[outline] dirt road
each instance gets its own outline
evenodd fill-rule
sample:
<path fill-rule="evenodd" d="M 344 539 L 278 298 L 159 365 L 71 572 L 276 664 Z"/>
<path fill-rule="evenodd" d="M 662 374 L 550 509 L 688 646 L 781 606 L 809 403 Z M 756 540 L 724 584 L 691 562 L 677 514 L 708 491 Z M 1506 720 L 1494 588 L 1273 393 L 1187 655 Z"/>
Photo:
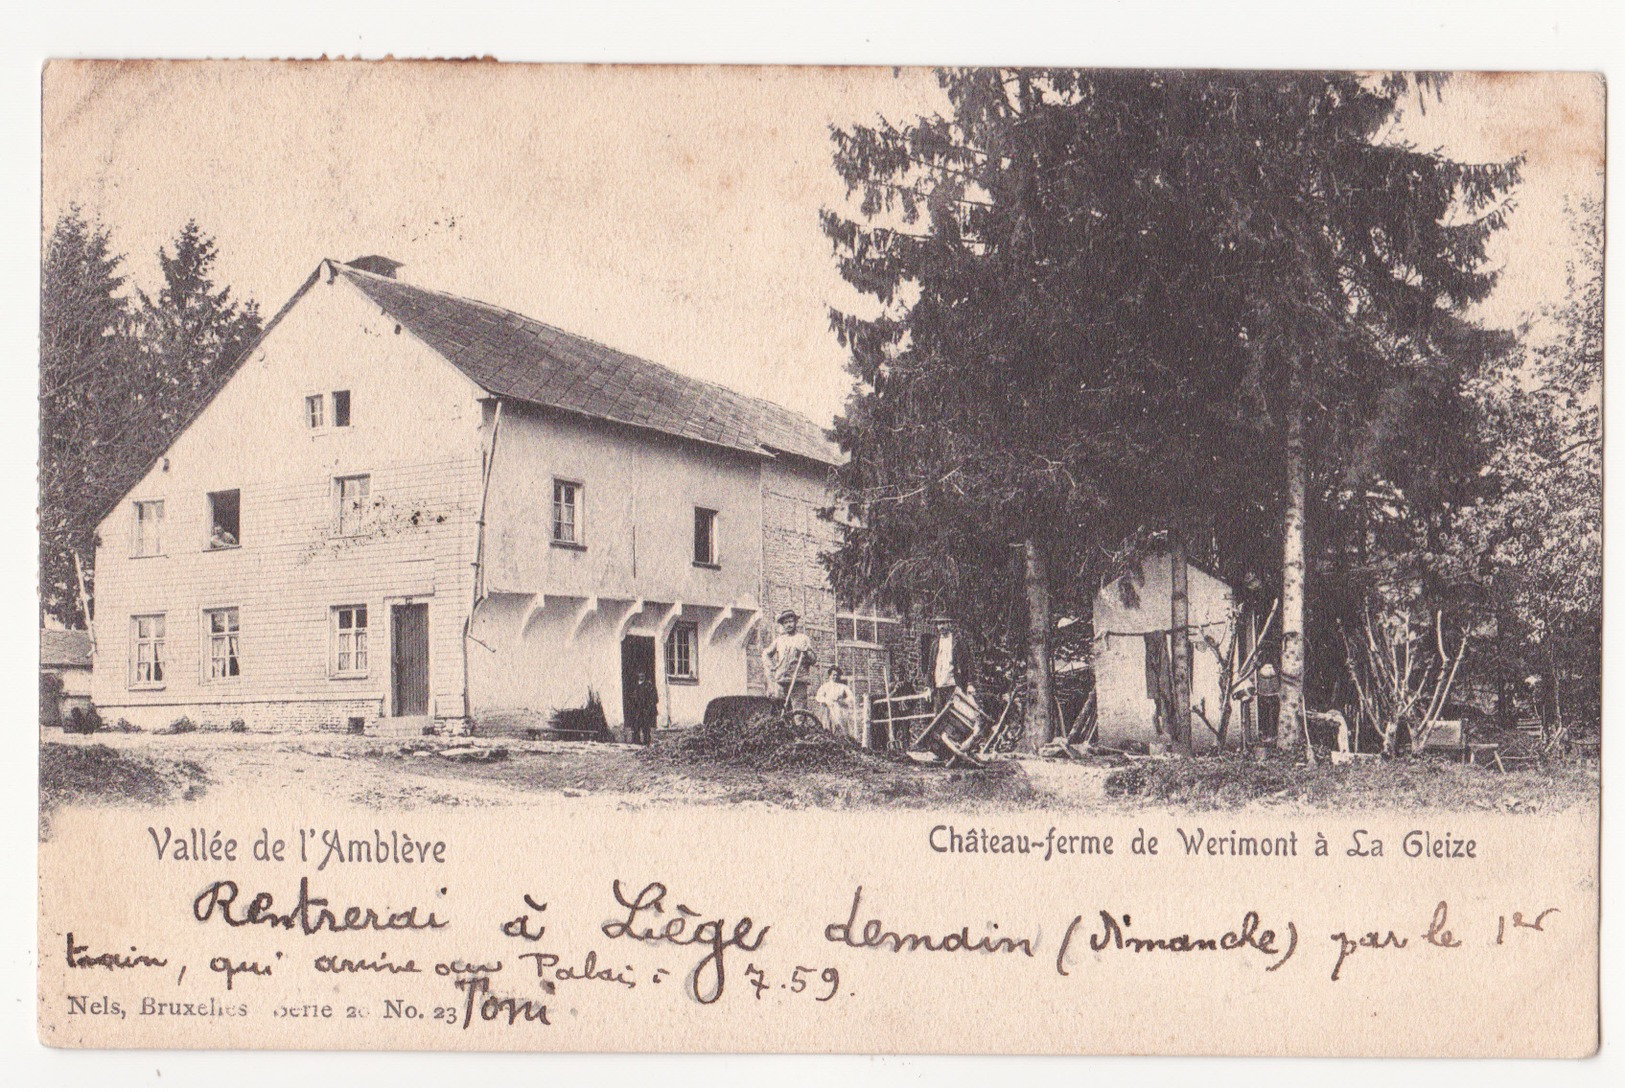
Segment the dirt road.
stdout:
<path fill-rule="evenodd" d="M 519 807 L 546 795 L 578 798 L 582 807 L 634 808 L 703 803 L 789 807 L 941 806 L 1034 806 L 1101 797 L 1100 775 L 1060 772 L 1030 778 L 1019 763 L 1007 762 L 994 769 L 967 773 L 881 760 L 843 769 L 758 770 L 736 765 L 698 763 L 682 755 L 676 739 L 658 739 L 653 749 L 621 744 L 491 739 L 398 740 L 346 735 L 278 735 L 199 732 L 173 736 L 114 732 L 83 736 L 47 729 L 42 735 L 42 810 L 65 805 L 113 806 L 208 797 L 287 808 L 323 804 L 388 809 L 450 806 Z"/>

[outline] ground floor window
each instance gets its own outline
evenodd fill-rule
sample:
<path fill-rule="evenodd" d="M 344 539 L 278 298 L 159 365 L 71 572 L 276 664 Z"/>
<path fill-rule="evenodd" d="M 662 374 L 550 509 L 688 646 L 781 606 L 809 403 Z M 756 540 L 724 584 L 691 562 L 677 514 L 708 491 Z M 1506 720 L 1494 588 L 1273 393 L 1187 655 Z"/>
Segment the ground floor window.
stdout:
<path fill-rule="evenodd" d="M 208 646 L 208 679 L 215 680 L 238 677 L 240 673 L 239 656 L 239 608 L 223 608 L 205 611 L 205 629 Z"/>
<path fill-rule="evenodd" d="M 366 605 L 352 605 L 332 608 L 334 654 L 333 673 L 337 675 L 365 676 L 369 669 L 369 650 L 368 611 Z"/>
<path fill-rule="evenodd" d="M 885 644 L 896 637 L 901 624 L 899 619 L 881 611 L 871 603 L 841 608 L 836 615 L 836 641 L 843 643 L 853 643 L 877 646 Z"/>
<path fill-rule="evenodd" d="M 131 685 L 158 685 L 163 682 L 165 669 L 164 645 L 165 641 L 165 616 L 161 614 L 131 617 Z"/>
<path fill-rule="evenodd" d="M 842 644 L 837 646 L 837 663 L 841 668 L 846 681 L 860 705 L 869 697 L 883 697 L 890 681 L 891 656 L 886 649 Z"/>
<path fill-rule="evenodd" d="M 697 625 L 691 622 L 678 622 L 673 627 L 666 640 L 666 662 L 668 678 L 687 681 L 697 680 Z"/>

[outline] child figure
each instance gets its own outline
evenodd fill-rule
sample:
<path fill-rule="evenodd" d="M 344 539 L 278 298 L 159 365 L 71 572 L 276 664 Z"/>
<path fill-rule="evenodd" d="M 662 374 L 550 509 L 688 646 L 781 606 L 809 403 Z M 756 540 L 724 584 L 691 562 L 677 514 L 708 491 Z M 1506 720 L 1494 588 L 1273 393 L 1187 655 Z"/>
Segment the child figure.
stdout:
<path fill-rule="evenodd" d="M 827 727 L 832 731 L 850 736 L 852 732 L 852 714 L 855 703 L 854 693 L 846 682 L 839 666 L 832 666 L 827 673 L 827 678 L 815 695 L 815 700 L 825 707 Z"/>

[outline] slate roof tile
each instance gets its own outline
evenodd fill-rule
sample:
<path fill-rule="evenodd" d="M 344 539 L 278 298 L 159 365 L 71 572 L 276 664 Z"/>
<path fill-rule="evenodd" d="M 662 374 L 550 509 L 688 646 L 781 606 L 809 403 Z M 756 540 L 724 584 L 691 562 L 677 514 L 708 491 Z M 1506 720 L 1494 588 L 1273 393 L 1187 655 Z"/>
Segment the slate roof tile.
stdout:
<path fill-rule="evenodd" d="M 491 394 L 748 452 L 782 452 L 833 466 L 843 458 L 822 429 L 804 416 L 765 400 L 746 396 L 723 386 L 686 376 L 662 366 L 499 307 L 416 286 L 335 262 L 332 267 L 396 321 Z"/>
<path fill-rule="evenodd" d="M 85 630 L 57 630 L 40 628 L 40 662 L 42 666 L 63 667 L 91 667 L 91 636 Z"/>

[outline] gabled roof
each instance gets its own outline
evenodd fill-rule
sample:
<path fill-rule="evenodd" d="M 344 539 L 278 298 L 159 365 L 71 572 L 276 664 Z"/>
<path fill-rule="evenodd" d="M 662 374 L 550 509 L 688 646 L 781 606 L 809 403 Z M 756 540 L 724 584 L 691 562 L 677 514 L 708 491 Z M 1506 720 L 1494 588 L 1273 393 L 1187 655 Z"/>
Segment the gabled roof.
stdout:
<path fill-rule="evenodd" d="M 499 307 L 412 285 L 335 261 L 330 266 L 407 330 L 492 395 L 692 440 L 758 454 L 784 453 L 829 465 L 841 462 L 841 454 L 822 429 L 805 417 L 776 404 L 703 381 Z"/>
<path fill-rule="evenodd" d="M 90 634 L 83 630 L 59 630 L 40 628 L 40 665 L 51 667 L 90 667 L 92 662 L 92 651 Z"/>
<path fill-rule="evenodd" d="M 176 440 L 203 412 L 235 374 L 319 279 L 321 268 L 319 264 L 269 321 L 264 325 L 259 334 L 240 354 L 227 370 L 218 377 L 209 391 L 164 440 L 163 450 L 168 450 Z M 163 456 L 161 451 L 142 463 L 131 465 L 124 473 L 116 476 L 117 487 L 105 494 L 108 499 L 95 509 L 94 525 L 99 526 L 159 462 Z"/>

